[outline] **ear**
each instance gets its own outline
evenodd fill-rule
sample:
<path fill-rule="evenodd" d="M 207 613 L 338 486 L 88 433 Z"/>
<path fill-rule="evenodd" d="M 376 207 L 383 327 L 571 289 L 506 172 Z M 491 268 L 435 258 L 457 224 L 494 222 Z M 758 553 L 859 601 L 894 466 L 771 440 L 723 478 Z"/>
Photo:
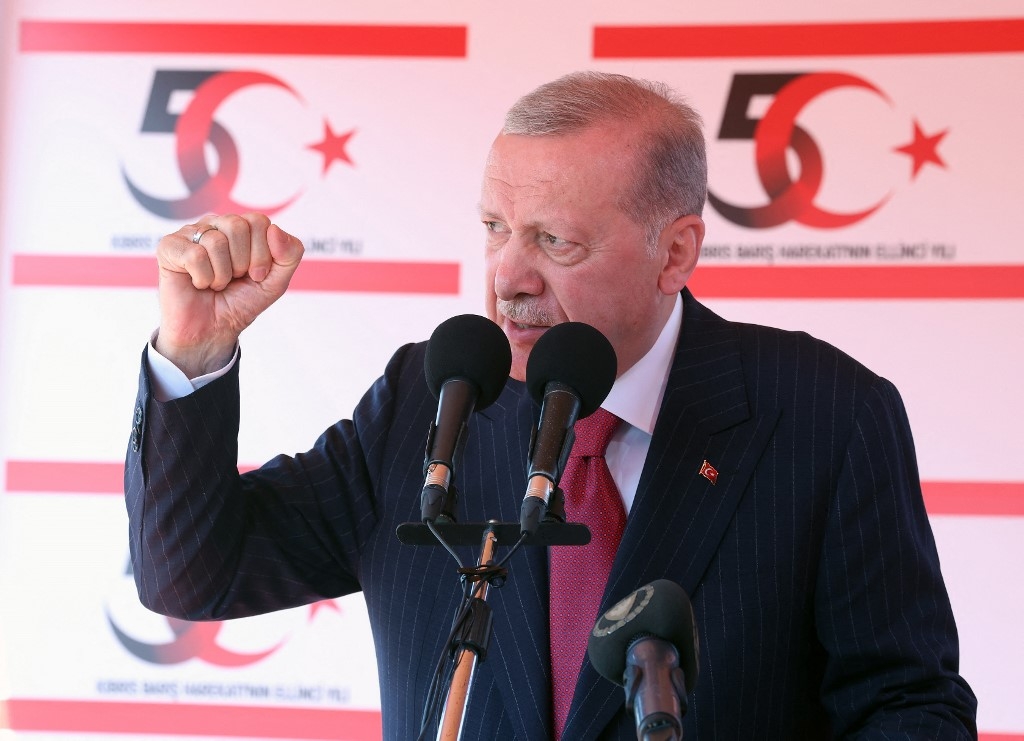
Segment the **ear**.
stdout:
<path fill-rule="evenodd" d="M 685 215 L 675 220 L 664 229 L 659 240 L 659 251 L 664 261 L 658 283 L 659 289 L 663 294 L 670 295 L 680 292 L 685 285 L 697 264 L 706 228 L 701 217 L 697 215 Z"/>

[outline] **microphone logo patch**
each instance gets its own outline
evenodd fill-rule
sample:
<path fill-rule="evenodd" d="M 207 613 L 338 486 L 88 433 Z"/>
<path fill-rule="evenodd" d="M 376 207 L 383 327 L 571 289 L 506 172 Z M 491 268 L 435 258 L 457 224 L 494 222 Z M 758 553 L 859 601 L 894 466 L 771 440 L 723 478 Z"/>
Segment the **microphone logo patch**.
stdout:
<path fill-rule="evenodd" d="M 652 585 L 646 585 L 633 592 L 608 609 L 605 613 L 600 616 L 593 629 L 593 636 L 602 637 L 610 634 L 627 624 L 643 611 L 650 602 L 654 594 L 654 589 Z"/>

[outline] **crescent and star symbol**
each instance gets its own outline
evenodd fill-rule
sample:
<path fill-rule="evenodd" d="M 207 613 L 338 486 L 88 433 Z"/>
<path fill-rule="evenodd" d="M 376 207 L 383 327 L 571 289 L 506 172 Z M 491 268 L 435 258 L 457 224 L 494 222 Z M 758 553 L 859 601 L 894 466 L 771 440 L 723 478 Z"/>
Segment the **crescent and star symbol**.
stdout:
<path fill-rule="evenodd" d="M 710 192 L 708 201 L 726 220 L 750 228 L 769 228 L 793 221 L 815 228 L 834 229 L 852 225 L 872 215 L 890 199 L 888 194 L 869 208 L 847 213 L 826 210 L 814 202 L 824 179 L 824 158 L 816 141 L 795 121 L 807 105 L 826 92 L 845 87 L 865 89 L 891 104 L 888 97 L 872 83 L 848 73 L 821 72 L 783 75 L 737 75 L 735 79 L 775 80 L 770 89 L 758 88 L 759 93 L 773 92 L 773 101 L 761 120 L 739 122 L 754 127 L 738 138 L 753 140 L 756 170 L 769 202 L 758 206 L 737 206 Z M 159 199 L 142 191 L 123 173 L 125 183 L 138 202 L 154 214 L 170 219 L 192 218 L 204 213 L 260 211 L 272 216 L 292 204 L 301 193 L 275 204 L 254 206 L 237 202 L 232 195 L 239 173 L 239 149 L 227 130 L 215 120 L 215 114 L 228 98 L 244 88 L 260 85 L 277 87 L 302 100 L 288 84 L 271 75 L 253 71 L 220 71 L 208 72 L 164 71 L 157 75 L 193 76 L 191 84 L 181 84 L 177 89 L 194 91 L 191 100 L 179 116 L 160 109 L 161 128 L 146 128 L 142 131 L 174 134 L 177 163 L 189 195 L 179 199 Z M 929 135 L 915 118 L 912 141 L 892 150 L 911 158 L 911 180 L 916 180 L 925 164 L 947 167 L 937 150 L 948 129 Z M 321 173 L 324 177 L 336 161 L 355 167 L 348 150 L 355 129 L 338 134 L 325 119 L 322 139 L 305 147 L 323 157 Z M 796 153 L 799 164 L 799 177 L 791 177 L 787 162 L 788 152 Z M 217 170 L 210 172 L 206 155 L 208 145 L 216 153 Z"/>
<path fill-rule="evenodd" d="M 757 122 L 752 135 L 757 173 L 770 202 L 761 206 L 743 207 L 732 204 L 713 193 L 709 193 L 709 202 L 728 221 L 750 228 L 769 228 L 793 221 L 815 228 L 832 229 L 845 227 L 867 218 L 888 201 L 890 194 L 866 209 L 849 213 L 828 211 L 815 204 L 814 200 L 822 184 L 824 172 L 824 159 L 818 145 L 808 132 L 796 125 L 796 120 L 806 106 L 825 92 L 845 87 L 860 88 L 871 92 L 891 104 L 889 97 L 872 83 L 851 74 L 832 72 L 806 74 L 777 75 L 773 77 L 787 80 L 775 93 L 771 104 L 761 120 Z M 892 150 L 912 157 L 912 181 L 926 163 L 946 168 L 936 149 L 949 129 L 930 135 L 925 133 L 915 119 L 912 142 Z M 799 177 L 793 180 L 787 165 L 787 154 L 792 150 L 799 162 Z"/>
<path fill-rule="evenodd" d="M 232 651 L 219 644 L 218 639 L 223 623 L 218 621 L 191 622 L 170 617 L 165 618 L 172 637 L 169 641 L 159 643 L 142 641 L 131 636 L 118 625 L 108 609 L 107 621 L 116 638 L 128 652 L 145 662 L 160 665 L 177 665 L 195 658 L 212 665 L 222 667 L 240 667 L 252 665 L 268 657 L 285 645 L 286 637 L 266 650 L 248 653 Z M 335 599 L 325 599 L 309 604 L 306 625 L 310 624 L 321 611 L 335 612 L 339 615 L 345 614 L 342 607 Z M 130 559 L 123 576 L 130 578 L 133 572 Z"/>
<path fill-rule="evenodd" d="M 894 149 L 894 151 L 906 154 L 912 158 L 912 179 L 916 179 L 920 170 L 924 165 L 930 163 L 946 169 L 946 164 L 939 156 L 937 150 L 939 144 L 948 132 L 948 129 L 932 135 L 926 135 L 915 118 L 913 123 L 914 129 L 912 142 Z"/>
<path fill-rule="evenodd" d="M 231 196 L 239 174 L 239 152 L 236 144 L 226 129 L 214 119 L 216 112 L 229 97 L 241 90 L 258 85 L 272 86 L 285 90 L 301 102 L 301 97 L 286 83 L 268 74 L 251 71 L 221 71 L 212 73 L 196 86 L 191 99 L 174 124 L 173 131 L 175 138 L 178 167 L 189 194 L 182 199 L 159 199 L 144 192 L 123 173 L 124 180 L 135 199 L 149 211 L 165 218 L 174 219 L 193 218 L 204 213 L 240 213 L 254 211 L 274 215 L 294 202 L 300 194 L 296 194 L 281 203 L 255 206 L 240 203 Z M 339 161 L 354 167 L 354 162 L 346 149 L 356 130 L 337 135 L 325 119 L 323 139 L 307 147 L 323 156 L 322 175 L 326 175 L 332 164 Z M 217 171 L 209 171 L 206 154 L 206 146 L 211 145 L 216 154 Z"/>
<path fill-rule="evenodd" d="M 339 160 L 352 166 L 356 165 L 347 153 L 347 146 L 350 139 L 355 134 L 354 130 L 338 135 L 333 132 L 329 124 L 325 119 L 324 124 L 324 137 L 320 142 L 308 146 L 307 149 L 320 152 L 324 157 L 322 174 L 326 174 L 332 163 Z"/>
<path fill-rule="evenodd" d="M 149 643 L 131 637 L 116 624 L 112 616 L 108 613 L 108 623 L 121 645 L 133 655 L 148 663 L 163 665 L 179 664 L 195 658 L 215 666 L 226 667 L 240 667 L 254 664 L 268 657 L 284 645 L 285 638 L 267 650 L 250 653 L 237 652 L 226 649 L 218 643 L 217 638 L 223 624 L 219 622 L 192 622 L 166 617 L 173 639 L 163 643 Z M 306 624 L 311 623 L 321 610 L 332 611 L 342 615 L 342 608 L 333 600 L 323 600 L 310 605 Z"/>

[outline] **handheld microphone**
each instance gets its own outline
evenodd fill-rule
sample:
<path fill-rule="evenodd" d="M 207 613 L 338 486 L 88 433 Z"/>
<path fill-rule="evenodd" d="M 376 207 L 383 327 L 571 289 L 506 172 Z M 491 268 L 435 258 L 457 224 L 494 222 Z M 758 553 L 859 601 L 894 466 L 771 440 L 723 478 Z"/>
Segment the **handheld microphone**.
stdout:
<path fill-rule="evenodd" d="M 532 434 L 528 462 L 528 483 L 521 509 L 521 533 L 534 534 L 546 515 L 552 494 L 557 486 L 574 439 L 573 427 L 576 421 L 593 413 L 606 398 L 616 378 L 617 360 L 612 344 L 598 330 L 584 323 L 567 322 L 550 327 L 538 340 L 532 350 L 527 363 L 526 382 L 530 395 L 541 406 L 539 422 Z"/>
<path fill-rule="evenodd" d="M 454 461 L 465 443 L 465 434 L 471 414 L 487 407 L 497 399 L 505 385 L 511 368 L 511 350 L 508 340 L 497 324 L 482 316 L 468 314 L 453 317 L 441 323 L 432 334 L 426 350 L 424 368 L 427 385 L 438 402 L 436 417 L 429 429 L 424 462 L 424 484 L 421 494 L 421 518 L 423 522 L 431 522 L 441 517 L 453 521 L 456 492 L 453 480 Z"/>
<path fill-rule="evenodd" d="M 674 582 L 661 579 L 641 587 L 620 601 L 599 617 L 588 639 L 588 655 L 593 666 L 605 678 L 626 688 L 626 708 L 634 711 L 638 739 L 682 739 L 682 718 L 686 711 L 686 694 L 694 688 L 698 677 L 699 646 L 692 606 L 684 590 Z"/>

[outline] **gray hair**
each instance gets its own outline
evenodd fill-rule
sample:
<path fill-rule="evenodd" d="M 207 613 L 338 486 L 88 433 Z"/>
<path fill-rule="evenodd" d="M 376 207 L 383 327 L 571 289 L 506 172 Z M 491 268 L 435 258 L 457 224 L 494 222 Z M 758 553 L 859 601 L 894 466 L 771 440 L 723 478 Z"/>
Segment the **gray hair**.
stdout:
<path fill-rule="evenodd" d="M 652 254 L 663 226 L 683 215 L 702 213 L 707 196 L 707 161 L 701 119 L 698 113 L 665 84 L 614 74 L 588 71 L 573 73 L 541 86 L 519 99 L 506 114 L 503 134 L 538 136 L 577 133 L 594 125 L 609 121 L 634 123 L 640 132 L 643 149 L 638 157 L 636 175 L 626 189 L 619 207 L 644 229 L 648 248 Z"/>

